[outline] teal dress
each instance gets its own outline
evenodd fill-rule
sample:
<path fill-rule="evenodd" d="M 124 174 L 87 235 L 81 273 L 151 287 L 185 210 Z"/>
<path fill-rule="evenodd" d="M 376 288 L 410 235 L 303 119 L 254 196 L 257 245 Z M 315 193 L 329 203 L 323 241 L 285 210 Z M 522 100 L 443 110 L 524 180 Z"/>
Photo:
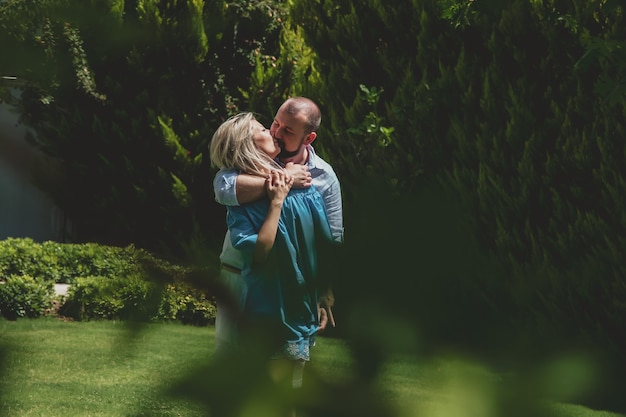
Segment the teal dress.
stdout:
<path fill-rule="evenodd" d="M 313 186 L 304 189 L 292 189 L 284 201 L 279 222 L 276 240 L 267 260 L 263 264 L 252 267 L 252 261 L 259 230 L 265 220 L 268 210 L 269 200 L 265 199 L 252 203 L 228 207 L 227 221 L 233 246 L 244 255 L 242 274 L 245 284 L 243 292 L 243 322 L 263 321 L 279 331 L 280 338 L 274 353 L 274 357 L 308 361 L 310 358 L 309 349 L 314 343 L 314 336 L 319 326 L 317 305 L 318 273 L 318 246 L 332 242 L 331 231 L 325 212 L 322 196 Z"/>

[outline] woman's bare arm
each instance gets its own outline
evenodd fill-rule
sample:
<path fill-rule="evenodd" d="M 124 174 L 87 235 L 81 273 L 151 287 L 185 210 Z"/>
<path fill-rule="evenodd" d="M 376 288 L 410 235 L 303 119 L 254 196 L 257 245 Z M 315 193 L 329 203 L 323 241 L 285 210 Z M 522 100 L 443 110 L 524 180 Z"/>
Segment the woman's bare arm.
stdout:
<path fill-rule="evenodd" d="M 253 260 L 253 265 L 265 262 L 274 244 L 283 203 L 293 183 L 293 178 L 287 176 L 283 171 L 273 171 L 266 180 L 266 189 L 270 202 L 267 215 L 265 220 L 259 231 L 255 248 Z"/>

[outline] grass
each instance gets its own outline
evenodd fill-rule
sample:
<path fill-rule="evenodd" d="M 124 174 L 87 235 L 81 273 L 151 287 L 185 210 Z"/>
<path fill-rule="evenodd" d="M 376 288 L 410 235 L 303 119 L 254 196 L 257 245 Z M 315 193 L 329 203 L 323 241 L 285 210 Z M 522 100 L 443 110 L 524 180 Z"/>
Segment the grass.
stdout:
<path fill-rule="evenodd" d="M 458 357 L 443 357 L 426 361 L 417 361 L 410 358 L 397 358 L 388 362 L 380 377 L 381 391 L 387 393 L 389 399 L 395 406 L 399 417 L 427 416 L 432 417 L 470 416 L 493 417 L 498 416 L 586 417 L 623 417 L 623 415 L 605 411 L 592 410 L 586 407 L 557 401 L 539 400 L 535 396 L 535 391 L 523 391 L 518 385 L 505 383 L 505 378 L 499 376 L 477 363 Z"/>
<path fill-rule="evenodd" d="M 195 372 L 204 373 L 213 354 L 214 328 L 196 327 L 174 324 L 152 324 L 134 328 L 119 322 L 65 322 L 53 319 L 24 320 L 0 322 L 0 416 L 19 417 L 44 416 L 48 417 L 207 416 L 203 405 L 180 396 L 170 395 L 170 388 Z M 456 359 L 432 360 L 426 363 L 399 357 L 387 362 L 377 378 L 371 391 L 378 401 L 389 404 L 398 417 L 426 416 L 430 417 L 475 416 L 486 417 L 499 415 L 494 398 L 498 392 L 499 382 L 487 369 Z M 319 383 L 338 387 L 337 409 L 342 410 L 342 404 L 351 404 L 350 391 L 344 388 L 358 383 L 354 364 L 346 344 L 338 339 L 320 338 L 309 371 Z M 586 417 L 614 417 L 619 415 L 567 404 L 551 403 L 549 408 L 551 416 Z M 352 403 L 370 404 L 372 399 L 363 397 L 364 389 L 354 389 Z M 245 416 L 258 417 L 254 411 Z"/>
<path fill-rule="evenodd" d="M 182 378 L 195 362 L 210 354 L 212 339 L 210 330 L 179 325 L 150 325 L 135 331 L 118 322 L 67 322 L 45 319 L 34 320 L 0 321 L 0 333 L 2 348 L 2 371 L 0 416 L 124 416 L 134 409 L 150 410 L 152 415 L 203 415 L 187 403 L 164 398 L 158 395 L 165 385 L 177 378 Z"/>

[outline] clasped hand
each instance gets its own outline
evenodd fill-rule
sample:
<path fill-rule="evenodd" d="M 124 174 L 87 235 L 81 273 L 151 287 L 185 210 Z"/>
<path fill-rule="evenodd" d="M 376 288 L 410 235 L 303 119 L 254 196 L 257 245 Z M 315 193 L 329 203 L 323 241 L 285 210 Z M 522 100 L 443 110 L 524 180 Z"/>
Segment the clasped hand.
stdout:
<path fill-rule="evenodd" d="M 266 180 L 266 187 L 268 196 L 271 201 L 280 202 L 284 201 L 285 198 L 289 192 L 293 184 L 294 180 L 293 176 L 289 175 L 285 171 L 273 170 L 268 176 Z"/>

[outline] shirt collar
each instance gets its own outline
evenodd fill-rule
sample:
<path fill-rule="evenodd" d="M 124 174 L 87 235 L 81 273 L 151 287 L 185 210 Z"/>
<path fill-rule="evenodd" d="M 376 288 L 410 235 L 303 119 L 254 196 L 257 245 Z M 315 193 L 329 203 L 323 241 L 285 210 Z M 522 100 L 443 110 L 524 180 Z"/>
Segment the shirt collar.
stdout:
<path fill-rule="evenodd" d="M 307 144 L 308 158 L 307 163 L 306 163 L 309 168 L 309 169 L 318 167 L 317 166 L 317 162 L 318 158 L 315 152 L 313 147 L 309 144 L 308 146 Z"/>

